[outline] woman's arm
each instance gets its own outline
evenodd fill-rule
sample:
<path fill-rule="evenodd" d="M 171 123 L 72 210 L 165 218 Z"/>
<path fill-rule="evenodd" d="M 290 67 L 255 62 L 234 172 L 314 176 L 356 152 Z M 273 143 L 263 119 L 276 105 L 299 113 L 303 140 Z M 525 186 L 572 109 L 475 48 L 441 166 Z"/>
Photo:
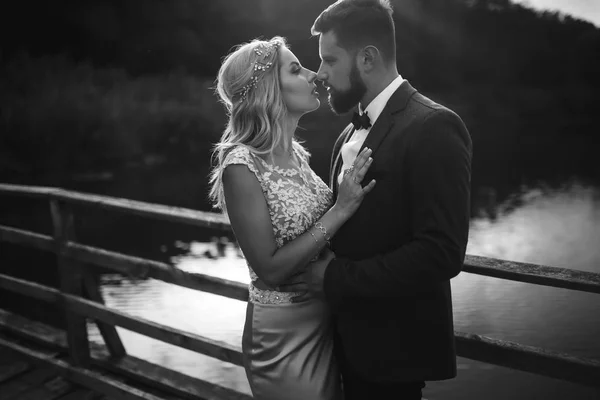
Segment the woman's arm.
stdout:
<path fill-rule="evenodd" d="M 314 226 L 304 233 L 280 248 L 277 248 L 269 212 L 260 184 L 252 172 L 245 165 L 228 165 L 223 172 L 223 188 L 227 210 L 235 236 L 248 262 L 261 281 L 271 287 L 276 287 L 297 273 L 325 247 L 326 241 L 322 232 Z M 370 151 L 364 151 L 356 161 L 356 170 L 343 182 L 344 188 L 340 187 L 340 195 L 336 204 L 318 220 L 331 238 L 348 218 L 355 212 L 363 198 L 374 186 L 374 180 L 363 188 L 351 181 L 354 177 L 360 183 L 371 163 L 368 158 Z"/>

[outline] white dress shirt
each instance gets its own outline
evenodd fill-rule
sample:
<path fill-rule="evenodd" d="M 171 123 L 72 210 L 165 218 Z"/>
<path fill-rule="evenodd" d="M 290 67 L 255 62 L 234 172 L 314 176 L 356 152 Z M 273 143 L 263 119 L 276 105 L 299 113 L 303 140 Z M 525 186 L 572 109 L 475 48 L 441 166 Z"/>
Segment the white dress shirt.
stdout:
<path fill-rule="evenodd" d="M 343 144 L 340 151 L 342 156 L 343 164 L 338 177 L 338 185 L 341 183 L 345 170 L 351 167 L 357 156 L 359 151 L 370 131 L 392 95 L 400 86 L 404 81 L 403 77 L 399 76 L 394 80 L 372 100 L 364 111 L 359 103 L 359 112 L 362 116 L 363 112 L 367 112 L 370 119 L 371 127 L 367 129 L 362 128 L 354 131 L 351 137 L 347 142 Z"/>

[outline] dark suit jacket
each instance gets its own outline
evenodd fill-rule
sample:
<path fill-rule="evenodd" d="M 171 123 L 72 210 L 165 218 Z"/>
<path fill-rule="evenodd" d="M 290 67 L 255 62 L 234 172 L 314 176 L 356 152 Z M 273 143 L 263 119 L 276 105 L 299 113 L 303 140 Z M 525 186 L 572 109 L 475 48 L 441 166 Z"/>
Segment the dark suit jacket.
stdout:
<path fill-rule="evenodd" d="M 376 179 L 376 186 L 365 198 L 360 208 L 342 227 L 331 241 L 336 257 L 327 267 L 324 285 L 325 295 L 335 314 L 338 347 L 343 349 L 343 358 L 355 372 L 370 380 L 387 382 L 448 379 L 456 376 L 456 365 L 450 280 L 460 272 L 464 259 L 468 235 L 470 208 L 470 183 L 472 144 L 468 131 L 457 114 L 420 94 L 406 80 L 392 96 L 362 145 L 372 148 L 374 161 L 363 182 Z M 354 130 L 350 124 L 336 141 L 332 158 L 330 182 L 337 197 L 337 179 L 341 166 L 340 148 Z"/>

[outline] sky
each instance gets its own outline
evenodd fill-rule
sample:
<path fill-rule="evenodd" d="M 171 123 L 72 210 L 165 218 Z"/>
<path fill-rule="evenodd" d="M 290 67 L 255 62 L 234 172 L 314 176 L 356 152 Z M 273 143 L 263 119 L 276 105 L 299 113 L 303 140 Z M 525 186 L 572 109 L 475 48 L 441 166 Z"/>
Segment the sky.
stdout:
<path fill-rule="evenodd" d="M 575 17 L 589 21 L 600 27 L 600 0 L 512 0 L 513 2 L 531 6 L 532 8 L 539 9 L 557 10 L 563 13 L 569 14 Z"/>

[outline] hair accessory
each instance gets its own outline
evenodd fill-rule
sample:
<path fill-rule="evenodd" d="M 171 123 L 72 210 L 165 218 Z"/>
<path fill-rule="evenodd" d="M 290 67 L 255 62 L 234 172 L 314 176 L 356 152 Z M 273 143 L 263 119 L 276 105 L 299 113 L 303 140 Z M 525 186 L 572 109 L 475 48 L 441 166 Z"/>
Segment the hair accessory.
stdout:
<path fill-rule="evenodd" d="M 253 64 L 253 74 L 249 82 L 245 85 L 244 85 L 240 91 L 240 95 L 241 101 L 244 101 L 251 89 L 256 87 L 259 77 L 273 65 L 273 61 L 268 61 L 273 54 L 276 53 L 281 43 L 277 41 L 272 41 L 265 43 L 260 43 L 254 50 L 254 51 L 258 58 Z"/>

